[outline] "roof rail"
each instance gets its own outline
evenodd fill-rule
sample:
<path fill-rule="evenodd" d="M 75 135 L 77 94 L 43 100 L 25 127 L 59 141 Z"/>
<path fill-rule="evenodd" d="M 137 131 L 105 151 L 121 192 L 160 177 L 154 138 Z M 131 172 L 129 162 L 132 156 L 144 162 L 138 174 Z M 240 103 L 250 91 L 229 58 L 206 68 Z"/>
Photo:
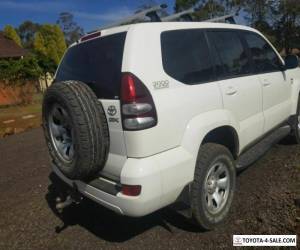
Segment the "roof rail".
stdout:
<path fill-rule="evenodd" d="M 193 21 L 193 19 L 191 15 L 192 14 L 200 9 L 202 7 L 193 7 L 182 12 L 171 15 L 164 17 L 160 17 L 157 13 L 157 11 L 167 8 L 167 4 L 162 4 L 147 9 L 139 12 L 133 15 L 121 20 L 114 23 L 103 26 L 99 28 L 98 29 L 87 33 L 88 34 L 94 33 L 101 30 L 117 26 L 125 25 L 136 21 L 139 22 L 144 22 L 146 17 L 150 18 L 150 22 L 158 22 L 181 21 Z M 225 22 L 233 24 L 236 24 L 234 17 L 237 14 L 228 14 L 230 15 L 225 15 L 223 16 L 210 19 L 201 21 L 202 22 Z"/>
<path fill-rule="evenodd" d="M 147 17 L 150 18 L 150 22 L 161 22 L 161 20 L 157 13 L 157 11 L 164 9 L 168 7 L 166 4 L 161 4 L 147 9 L 137 13 L 133 15 L 116 22 L 108 25 L 103 26 L 96 30 L 101 30 L 117 26 L 125 25 L 130 23 L 136 21 L 142 20 Z M 91 33 L 92 33 L 96 31 L 92 31 Z"/>
<path fill-rule="evenodd" d="M 178 13 L 161 18 L 161 21 L 166 22 L 179 20 L 184 21 L 193 21 L 193 20 L 190 14 L 194 13 L 195 12 L 195 8 L 192 7 L 192 8 L 186 10 Z"/>
<path fill-rule="evenodd" d="M 234 17 L 235 16 L 237 15 L 235 14 L 228 14 L 230 15 L 225 15 L 223 16 L 210 19 L 202 21 L 200 22 L 225 22 L 233 24 L 236 24 Z"/>

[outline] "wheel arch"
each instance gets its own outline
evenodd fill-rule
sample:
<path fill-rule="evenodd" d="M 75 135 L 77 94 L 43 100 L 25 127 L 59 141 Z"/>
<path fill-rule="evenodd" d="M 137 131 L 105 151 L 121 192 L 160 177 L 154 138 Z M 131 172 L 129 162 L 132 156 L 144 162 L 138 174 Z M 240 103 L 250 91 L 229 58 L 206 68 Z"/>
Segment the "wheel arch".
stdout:
<path fill-rule="evenodd" d="M 223 145 L 222 138 L 216 136 L 225 133 L 227 141 L 224 145 L 230 148 L 229 149 L 232 153 L 234 158 L 236 158 L 239 152 L 240 144 L 240 140 L 238 132 L 239 131 L 239 127 L 238 123 L 235 118 L 231 113 L 226 110 L 220 109 L 221 110 L 216 110 L 205 113 L 193 118 L 187 125 L 181 144 L 182 147 L 190 153 L 191 153 L 192 157 L 196 160 L 200 146 L 207 142 L 214 142 Z"/>
<path fill-rule="evenodd" d="M 213 129 L 206 134 L 201 143 L 201 145 L 203 145 L 207 143 L 216 143 L 224 146 L 229 149 L 229 150 L 234 158 L 235 159 L 237 159 L 239 150 L 239 142 L 238 135 L 236 131 L 233 127 L 228 125 L 224 125 Z"/>

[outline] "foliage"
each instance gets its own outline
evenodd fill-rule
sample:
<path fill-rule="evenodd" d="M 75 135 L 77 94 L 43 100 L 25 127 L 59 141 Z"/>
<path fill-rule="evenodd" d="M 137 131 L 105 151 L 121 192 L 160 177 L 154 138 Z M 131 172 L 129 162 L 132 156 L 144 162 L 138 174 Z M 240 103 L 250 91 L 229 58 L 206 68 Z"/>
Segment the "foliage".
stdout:
<path fill-rule="evenodd" d="M 175 11 L 178 12 L 189 8 L 193 6 L 201 7 L 195 15 L 196 20 L 201 20 L 223 15 L 230 13 L 241 13 L 246 20 L 247 25 L 249 25 L 259 30 L 271 40 L 280 50 L 284 48 L 288 53 L 293 48 L 300 48 L 300 7 L 299 0 L 222 0 L 176 0 L 175 5 Z"/>
<path fill-rule="evenodd" d="M 38 67 L 39 66 L 41 70 L 41 72 L 44 76 L 45 75 L 48 73 L 51 73 L 49 74 L 54 75 L 57 67 L 57 64 L 51 59 L 43 54 L 37 52 L 36 55 Z"/>
<path fill-rule="evenodd" d="M 265 34 L 280 50 L 284 48 L 287 53 L 291 50 L 290 49 L 295 47 L 300 48 L 300 34 L 299 30 L 300 26 L 300 6 L 298 0 L 244 0 L 243 5 L 244 9 L 248 14 L 247 18 L 249 25 L 253 26 Z"/>
<path fill-rule="evenodd" d="M 66 49 L 66 45 L 63 32 L 61 30 L 58 25 L 48 25 L 50 24 L 40 25 L 30 21 L 26 21 L 19 26 L 18 31 L 22 39 L 24 47 L 29 49 L 32 53 L 31 55 L 20 60 L 16 60 L 10 59 L 0 60 L 0 79 L 10 84 L 23 83 L 27 80 L 38 79 L 41 75 L 45 76 L 48 72 L 53 75 Z M 8 25 L 5 29 L 5 35 L 15 40 L 17 36 L 21 44 L 21 40 L 14 29 Z"/>
<path fill-rule="evenodd" d="M 251 26 L 255 26 L 260 24 L 266 22 L 269 14 L 270 6 L 275 2 L 271 0 L 244 0 L 243 3 L 244 11 L 248 14 L 246 17 L 246 18 L 248 22 Z"/>
<path fill-rule="evenodd" d="M 139 5 L 136 11 L 134 12 L 137 13 L 138 13 L 142 11 L 155 6 L 158 5 L 157 1 L 153 0 L 149 0 L 143 3 L 144 4 Z M 157 11 L 158 16 L 163 17 L 168 16 L 168 14 L 166 10 L 164 9 L 160 9 L 162 10 Z"/>
<path fill-rule="evenodd" d="M 14 28 L 10 25 L 6 25 L 4 28 L 4 35 L 8 38 L 14 41 L 14 42 L 20 46 L 22 46 L 20 37 L 19 36 Z"/>
<path fill-rule="evenodd" d="M 296 47 L 300 49 L 300 6 L 298 0 L 282 0 L 277 2 L 271 10 L 274 18 L 274 32 L 278 46 L 285 49 L 286 52 L 289 53 L 291 49 Z"/>
<path fill-rule="evenodd" d="M 197 12 L 195 15 L 196 19 L 199 20 L 204 20 L 216 17 L 216 16 L 220 16 L 224 15 L 225 11 L 225 7 L 220 3 L 218 1 L 210 0 L 208 1 L 202 1 L 204 2 L 201 7 Z"/>
<path fill-rule="evenodd" d="M 57 65 L 59 64 L 60 60 L 64 53 L 66 49 L 66 45 L 63 33 L 58 25 L 53 25 L 45 24 L 40 27 L 38 31 L 35 35 L 34 44 L 34 48 L 37 53 L 43 55 L 47 57 L 51 60 Z"/>
<path fill-rule="evenodd" d="M 191 7 L 196 7 L 196 9 L 198 9 L 194 15 L 195 20 L 204 20 L 212 18 L 234 12 L 235 13 L 239 11 L 240 9 L 240 5 L 242 0 L 223 0 L 225 1 L 217 0 L 177 0 L 175 4 L 175 11 L 178 12 L 182 11 Z"/>
<path fill-rule="evenodd" d="M 34 38 L 35 34 L 38 30 L 40 26 L 40 25 L 31 21 L 28 20 L 24 22 L 18 27 L 17 31 L 20 37 L 24 48 L 31 49 L 33 49 Z"/>
<path fill-rule="evenodd" d="M 177 12 L 180 12 L 190 8 L 194 6 L 198 3 L 199 3 L 199 0 L 176 0 L 174 9 L 176 13 Z"/>
<path fill-rule="evenodd" d="M 57 21 L 57 23 L 60 27 L 64 34 L 66 41 L 67 45 L 69 45 L 79 40 L 84 34 L 84 30 L 74 21 L 74 15 L 68 12 L 63 12 L 59 14 L 59 18 Z"/>
<path fill-rule="evenodd" d="M 35 56 L 31 55 L 18 60 L 13 59 L 5 60 L 6 59 L 0 60 L 0 80 L 2 80 L 10 84 L 25 84 L 26 80 L 34 80 L 38 79 L 41 73 L 41 69 L 38 64 L 38 62 Z"/>

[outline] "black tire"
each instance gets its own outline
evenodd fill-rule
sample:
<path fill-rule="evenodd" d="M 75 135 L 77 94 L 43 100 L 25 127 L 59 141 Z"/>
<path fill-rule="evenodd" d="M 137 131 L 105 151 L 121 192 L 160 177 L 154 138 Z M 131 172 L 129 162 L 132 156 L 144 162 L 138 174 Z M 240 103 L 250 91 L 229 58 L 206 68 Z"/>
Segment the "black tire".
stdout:
<path fill-rule="evenodd" d="M 76 81 L 65 81 L 52 84 L 46 91 L 43 102 L 43 125 L 45 137 L 53 163 L 57 166 L 64 175 L 71 179 L 87 180 L 93 178 L 104 166 L 107 160 L 109 149 L 109 132 L 105 113 L 101 104 L 91 89 L 86 84 Z M 58 143 L 63 143 L 63 136 L 59 139 L 56 138 L 50 128 L 53 124 L 68 131 L 72 147 L 72 157 L 70 156 L 71 146 L 63 152 L 69 151 L 70 160 L 63 157 Z M 57 115 L 60 112 L 64 118 L 57 121 L 53 112 Z"/>
<path fill-rule="evenodd" d="M 236 172 L 235 164 L 232 156 L 229 150 L 225 147 L 221 145 L 212 143 L 208 143 L 201 146 L 199 151 L 195 169 L 194 180 L 191 186 L 191 193 L 190 197 L 191 201 L 191 206 L 193 222 L 194 222 L 202 229 L 207 230 L 211 230 L 216 227 L 219 223 L 223 222 L 229 212 L 232 202 L 235 190 Z M 229 177 L 229 185 L 228 191 L 224 192 L 224 196 L 222 197 L 227 197 L 219 208 L 220 211 L 216 210 L 216 213 L 212 213 L 208 208 L 207 201 L 206 185 L 207 175 L 214 168 L 218 169 L 218 165 L 214 165 L 220 162 L 228 169 L 227 175 L 225 175 Z M 218 189 L 217 193 L 222 194 L 223 191 Z"/>
<path fill-rule="evenodd" d="M 286 139 L 291 143 L 294 144 L 300 144 L 300 131 L 299 126 L 298 128 L 300 122 L 298 117 L 300 116 L 300 101 L 298 97 L 298 99 L 297 112 L 295 116 L 290 120 L 291 132 L 287 137 Z"/>

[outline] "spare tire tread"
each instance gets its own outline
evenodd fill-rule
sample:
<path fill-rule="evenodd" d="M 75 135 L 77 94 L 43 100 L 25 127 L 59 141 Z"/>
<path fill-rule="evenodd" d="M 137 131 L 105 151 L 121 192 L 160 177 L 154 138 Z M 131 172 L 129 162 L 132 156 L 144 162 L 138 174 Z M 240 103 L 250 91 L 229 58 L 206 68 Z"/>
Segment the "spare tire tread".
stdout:
<path fill-rule="evenodd" d="M 107 127 L 109 127 L 108 126 L 105 114 L 101 104 L 100 103 L 97 99 L 89 99 L 90 96 L 94 94 L 92 90 L 87 86 L 86 85 L 82 85 L 76 84 L 78 85 L 73 85 L 74 88 L 78 88 L 76 89 L 81 92 L 85 97 L 83 100 L 85 103 L 84 107 L 85 106 L 91 112 L 91 116 L 93 120 L 90 124 L 90 125 L 95 127 L 89 131 L 96 131 L 101 130 L 100 123 L 101 125 L 101 121 L 105 123 Z M 99 158 L 95 161 L 97 162 L 101 162 L 98 164 L 102 165 L 101 159 L 101 155 L 107 155 L 109 147 L 108 148 L 108 143 L 105 145 L 101 147 L 100 140 L 101 138 L 98 137 L 94 135 L 91 137 L 96 139 L 96 141 L 95 145 L 97 149 L 93 152 L 99 152 L 99 150 L 103 149 L 103 150 L 102 154 L 97 154 L 96 153 L 95 158 Z M 109 137 L 109 135 L 108 130 L 103 130 L 104 135 L 105 137 Z M 93 101 L 94 105 L 89 105 L 88 101 Z M 96 111 L 100 110 L 103 112 L 98 112 Z M 93 114 L 99 114 L 95 116 Z"/>
<path fill-rule="evenodd" d="M 109 132 L 106 117 L 102 105 L 92 90 L 84 83 L 76 81 L 65 81 L 63 82 L 55 83 L 46 91 L 43 107 L 43 121 L 46 139 L 48 143 L 50 154 L 54 162 L 65 175 L 71 179 L 80 179 L 84 180 L 93 178 L 95 174 L 103 168 L 108 156 L 109 148 Z M 74 132 L 76 136 L 77 143 L 75 143 L 76 151 L 76 159 L 69 165 L 62 161 L 61 161 L 50 142 L 51 142 L 47 125 L 47 113 L 53 100 L 56 101 L 65 106 L 69 113 L 74 124 Z"/>

